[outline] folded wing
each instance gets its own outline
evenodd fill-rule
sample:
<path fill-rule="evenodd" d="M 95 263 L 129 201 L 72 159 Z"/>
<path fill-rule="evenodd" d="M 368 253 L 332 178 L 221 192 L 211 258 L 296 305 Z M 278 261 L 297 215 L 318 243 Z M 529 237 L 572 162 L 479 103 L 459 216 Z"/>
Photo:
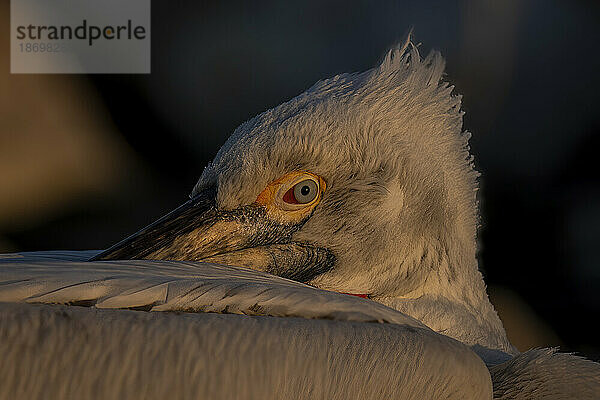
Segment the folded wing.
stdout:
<path fill-rule="evenodd" d="M 431 330 L 412 318 L 375 302 L 318 289 L 292 281 L 250 270 L 206 263 L 135 260 L 129 261 L 87 262 L 91 252 L 46 252 L 6 255 L 0 258 L 0 302 L 0 331 L 0 398 L 118 398 L 327 398 L 331 399 L 432 398 L 491 398 L 491 380 L 487 369 L 479 357 L 465 345 Z"/>

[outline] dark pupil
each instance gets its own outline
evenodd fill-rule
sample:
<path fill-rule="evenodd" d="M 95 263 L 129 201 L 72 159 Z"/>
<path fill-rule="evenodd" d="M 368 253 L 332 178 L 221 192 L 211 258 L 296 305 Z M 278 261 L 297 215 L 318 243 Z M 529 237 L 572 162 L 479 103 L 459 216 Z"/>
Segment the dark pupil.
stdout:
<path fill-rule="evenodd" d="M 301 193 L 303 196 L 307 196 L 310 192 L 310 188 L 307 186 L 303 186 L 301 189 Z"/>

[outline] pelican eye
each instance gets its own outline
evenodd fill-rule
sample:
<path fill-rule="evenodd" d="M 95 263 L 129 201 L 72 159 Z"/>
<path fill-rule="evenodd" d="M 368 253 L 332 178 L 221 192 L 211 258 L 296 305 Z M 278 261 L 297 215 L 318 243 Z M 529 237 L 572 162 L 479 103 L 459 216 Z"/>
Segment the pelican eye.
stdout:
<path fill-rule="evenodd" d="M 306 179 L 298 183 L 292 187 L 287 191 L 283 197 L 283 201 L 289 204 L 306 204 L 310 203 L 317 197 L 319 190 L 318 183 L 314 180 L 310 179 Z"/>
<path fill-rule="evenodd" d="M 327 185 L 323 178 L 310 172 L 304 171 L 292 171 L 269 183 L 258 196 L 254 204 L 261 206 L 266 210 L 269 218 L 288 224 L 295 224 L 300 222 L 309 217 L 315 208 L 319 203 L 326 189 Z"/>

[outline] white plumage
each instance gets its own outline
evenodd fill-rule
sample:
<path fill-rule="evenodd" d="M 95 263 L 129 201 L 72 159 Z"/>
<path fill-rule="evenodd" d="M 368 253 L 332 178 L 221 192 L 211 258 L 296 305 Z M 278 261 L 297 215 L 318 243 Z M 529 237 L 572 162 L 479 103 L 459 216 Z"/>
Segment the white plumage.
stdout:
<path fill-rule="evenodd" d="M 91 252 L 47 252 L 9 256 L 2 259 L 0 301 L 85 305 L 93 308 L 0 304 L 0 399 L 93 398 L 159 399 L 164 398 L 270 399 L 297 398 L 360 399 L 391 398 L 485 398 L 491 395 L 491 381 L 484 363 L 466 346 L 450 338 L 437 334 L 414 319 L 374 302 L 313 288 L 299 283 L 249 270 L 194 262 L 145 261 L 85 262 Z M 114 310 L 121 308 L 179 312 L 171 313 Z"/>
<path fill-rule="evenodd" d="M 414 319 L 378 303 L 319 289 L 286 279 L 242 268 L 194 262 L 144 261 L 139 260 L 90 263 L 86 261 L 97 251 L 81 252 L 49 252 L 6 255 L 1 259 L 2 275 L 0 302 L 20 302 L 54 304 L 80 304 L 102 309 L 125 309 L 138 308 L 150 311 L 174 311 L 207 312 L 327 319 L 345 321 L 390 323 L 428 329 L 425 325 Z"/>
<path fill-rule="evenodd" d="M 452 94 L 453 88 L 442 81 L 444 62 L 436 51 L 422 60 L 411 42 L 390 51 L 381 65 L 364 73 L 344 74 L 318 83 L 299 96 L 240 125 L 201 176 L 188 203 L 143 230 L 100 254 L 67 252 L 10 254 L 0 259 L 0 301 L 76 305 L 92 308 L 10 305 L 1 306 L 0 397 L 42 398 L 46 387 L 54 398 L 157 398 L 171 395 L 182 398 L 492 398 L 492 382 L 495 398 L 596 398 L 600 390 L 600 365 L 551 350 L 535 350 L 521 354 L 509 343 L 500 320 L 488 299 L 476 259 L 477 185 L 460 109 L 460 97 Z M 308 178 L 306 205 L 297 202 L 289 193 Z M 370 301 L 333 292 L 366 294 Z M 310 187 L 321 191 L 310 197 Z"/>

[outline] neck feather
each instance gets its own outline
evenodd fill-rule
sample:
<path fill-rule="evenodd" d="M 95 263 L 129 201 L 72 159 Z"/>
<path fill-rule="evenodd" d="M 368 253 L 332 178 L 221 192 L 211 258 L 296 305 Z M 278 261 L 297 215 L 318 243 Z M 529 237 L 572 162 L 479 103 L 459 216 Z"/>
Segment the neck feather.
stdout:
<path fill-rule="evenodd" d="M 486 349 L 499 351 L 510 354 L 516 354 L 516 350 L 509 342 L 502 324 L 494 308 L 488 299 L 483 278 L 477 267 L 477 261 L 473 258 L 473 265 L 466 269 L 465 273 L 452 280 L 448 280 L 442 269 L 429 276 L 424 286 L 418 291 L 403 296 L 387 297 L 373 297 L 374 300 L 419 320 L 435 331 L 460 341 L 471 346 L 480 346 Z"/>

